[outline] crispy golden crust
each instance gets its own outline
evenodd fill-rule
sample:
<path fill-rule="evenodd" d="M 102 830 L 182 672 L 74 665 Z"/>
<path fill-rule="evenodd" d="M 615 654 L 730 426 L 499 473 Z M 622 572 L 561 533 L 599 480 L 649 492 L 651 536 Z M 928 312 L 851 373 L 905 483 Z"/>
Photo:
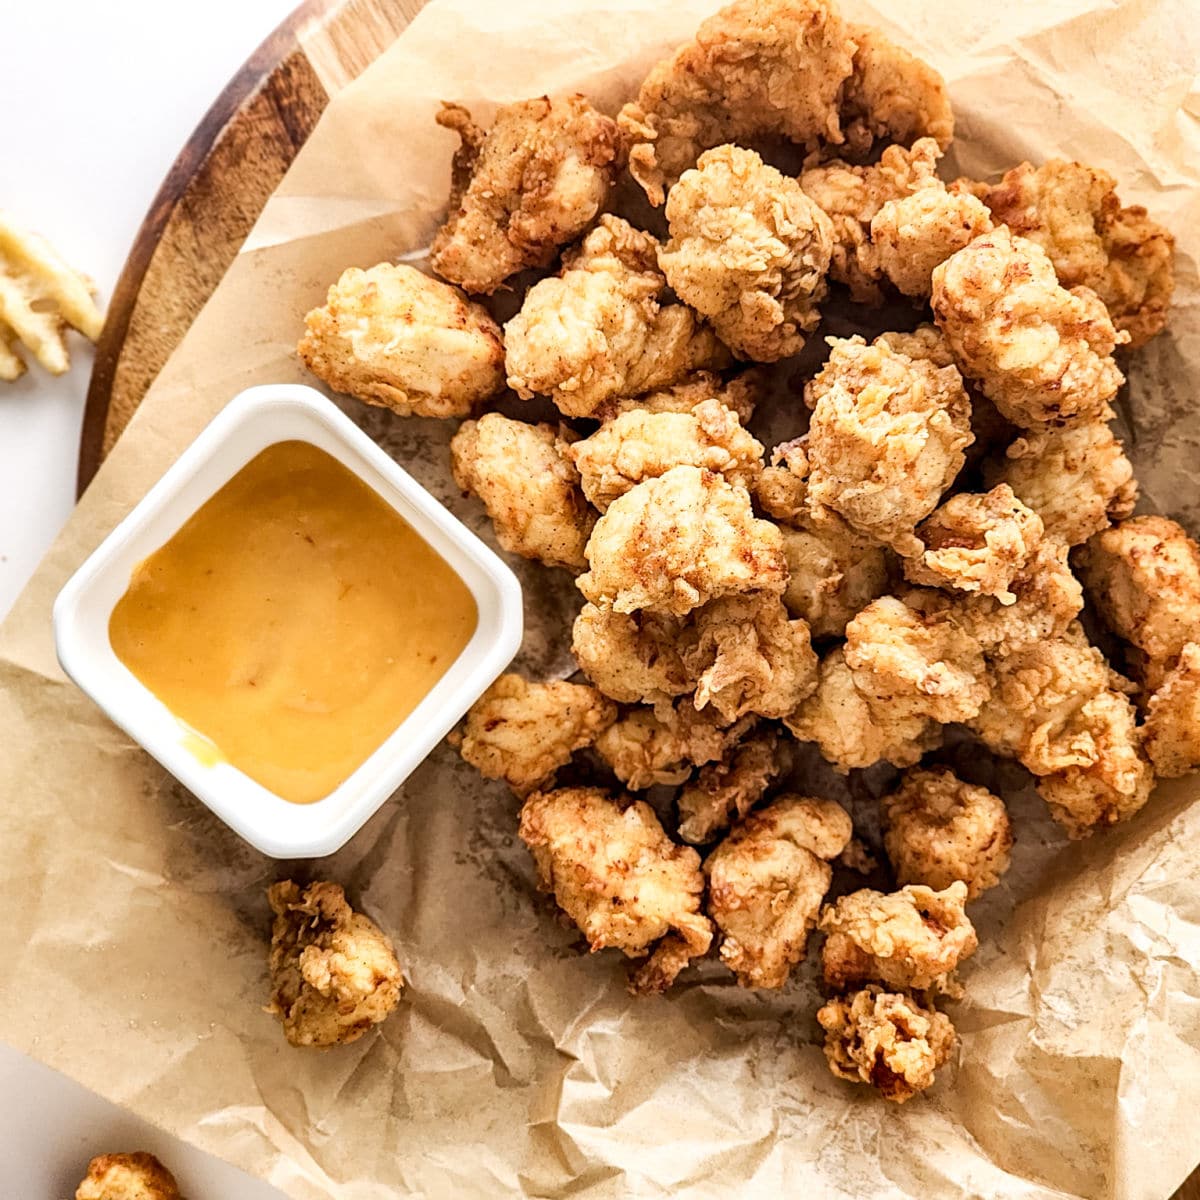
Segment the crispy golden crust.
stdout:
<path fill-rule="evenodd" d="M 825 1051 L 832 1073 L 842 1079 L 870 1084 L 886 1099 L 900 1104 L 933 1084 L 935 1072 L 952 1056 L 957 1039 L 949 1018 L 903 993 L 891 993 L 875 985 L 830 1001 L 819 1010 L 816 1018 L 826 1033 Z"/>
<path fill-rule="evenodd" d="M 399 1003 L 403 980 L 392 943 L 373 921 L 351 909 L 339 884 L 316 882 L 303 889 L 291 880 L 274 883 L 267 891 L 274 918 L 270 950 L 271 1002 L 267 1010 L 280 1017 L 288 1041 L 295 1046 L 329 1046 L 354 1042 L 389 1016 Z"/>
<path fill-rule="evenodd" d="M 1190 641 L 1183 648 L 1175 664 L 1166 672 L 1164 680 L 1151 696 L 1147 705 L 1144 729 L 1145 748 L 1158 776 L 1166 778 L 1178 777 L 1189 773 L 1200 767 L 1200 644 Z"/>
<path fill-rule="evenodd" d="M 1173 290 L 1173 237 L 1164 227 L 1153 221 L 1142 207 L 1122 207 L 1115 191 L 1115 181 L 1107 173 L 1076 162 L 1052 159 L 1036 170 L 1028 161 L 1010 169 L 996 185 L 969 185 L 989 207 L 995 220 L 1045 249 L 1063 288 L 1087 286 L 1104 302 L 1117 329 L 1129 333 L 1131 348 L 1140 347 L 1164 327 Z"/>
<path fill-rule="evenodd" d="M 778 988 L 784 986 L 793 966 L 804 958 L 807 942 L 833 875 L 828 862 L 843 851 L 853 833 L 850 817 L 840 806 L 830 801 L 787 795 L 741 821 L 703 864 L 709 883 L 707 910 L 721 933 L 720 957 L 744 987 Z"/>
<path fill-rule="evenodd" d="M 946 768 L 913 769 L 905 773 L 899 788 L 880 801 L 885 829 L 884 844 L 899 884 L 922 884 L 939 891 L 959 879 L 967 885 L 969 900 L 997 885 L 1009 865 L 1014 833 L 1003 801 L 987 789 L 965 783 Z"/>
<path fill-rule="evenodd" d="M 404 415 L 439 417 L 465 416 L 504 387 L 504 351 L 500 328 L 482 307 L 465 299 L 459 291 L 406 265 L 381 263 L 366 271 L 350 267 L 329 290 L 325 306 L 310 311 L 305 318 L 306 332 L 296 350 L 308 369 L 335 390 Z"/>
<path fill-rule="evenodd" d="M 616 397 L 602 403 L 591 413 L 594 419 L 605 422 L 632 410 L 649 413 L 676 413 L 689 412 L 710 399 L 716 399 L 736 414 L 742 425 L 747 425 L 764 393 L 766 381 L 763 368 L 754 367 L 744 370 L 727 380 L 710 371 L 698 371 L 667 387 L 630 397 Z"/>
<path fill-rule="evenodd" d="M 822 536 L 802 529 L 783 528 L 783 551 L 790 573 L 783 601 L 791 614 L 806 621 L 814 638 L 841 636 L 854 615 L 887 590 L 889 578 L 887 554 L 881 546 L 867 544 L 858 537 L 839 538 L 835 535 Z"/>
<path fill-rule="evenodd" d="M 479 496 L 492 519 L 500 545 L 506 550 L 543 563 L 578 571 L 586 565 L 584 550 L 596 519 L 581 491 L 579 474 L 569 457 L 569 443 L 563 431 L 546 424 L 532 425 L 489 412 L 477 421 L 465 421 L 451 441 L 451 467 L 457 485 Z"/>
<path fill-rule="evenodd" d="M 176 1180 L 155 1156 L 146 1152 L 99 1155 L 90 1161 L 87 1174 L 76 1190 L 75 1200 L 181 1200 Z"/>
<path fill-rule="evenodd" d="M 924 990 L 944 985 L 950 973 L 978 947 L 975 931 L 963 908 L 968 894 L 966 884 L 958 880 L 939 892 L 922 885 L 910 885 L 888 895 L 867 888 L 842 897 L 823 911 L 818 927 L 827 934 L 823 949 L 823 973 L 826 984 L 837 991 L 864 982 L 874 981 L 899 990 Z"/>
<path fill-rule="evenodd" d="M 1069 291 L 1059 285 L 1051 262 L 1040 247 L 1000 226 L 950 257 L 933 271 L 932 304 L 937 323 L 947 337 L 961 372 L 974 380 L 1005 417 L 1024 429 L 1097 418 L 1105 412 L 1123 380 L 1111 354 L 1126 335 L 1117 333 L 1099 299 L 1085 287 Z"/>
<path fill-rule="evenodd" d="M 684 662 L 679 643 L 685 619 L 641 610 L 631 613 L 618 613 L 610 607 L 587 603 L 573 624 L 572 650 L 580 667 L 604 694 L 619 702 L 655 704 L 694 691 L 696 680 Z"/>
<path fill-rule="evenodd" d="M 597 737 L 617 719 L 617 707 L 594 688 L 561 681 L 531 682 L 514 673 L 501 675 L 468 712 L 460 746 L 460 755 L 486 778 L 503 779 L 519 796 L 548 783 L 558 768 L 568 763 L 575 752 L 593 744 Z"/>
<path fill-rule="evenodd" d="M 548 266 L 559 248 L 582 234 L 608 202 L 616 172 L 618 141 L 616 124 L 598 111 L 581 94 L 561 98 L 537 98 L 501 107 L 486 134 L 473 123 L 467 108 L 445 103 L 436 118 L 439 125 L 459 133 L 461 144 L 454 157 L 449 218 L 434 237 L 430 254 L 431 267 L 442 277 L 474 293 L 493 293 L 510 276 L 527 268 Z"/>
<path fill-rule="evenodd" d="M 680 791 L 677 798 L 680 838 L 691 844 L 702 844 L 712 841 L 734 821 L 739 820 L 761 799 L 767 789 L 785 768 L 785 756 L 778 734 L 766 727 L 734 747 L 726 759 L 704 766 Z"/>
<path fill-rule="evenodd" d="M 758 154 L 736 146 L 722 145 L 701 155 L 696 168 L 685 172 L 670 192 L 665 209 L 671 238 L 659 254 L 659 265 L 679 298 L 710 320 L 719 337 L 739 356 L 759 362 L 771 362 L 800 352 L 806 336 L 821 320 L 817 305 L 824 296 L 834 232 L 828 218 L 806 195 L 798 183 L 762 161 Z"/>
<path fill-rule="evenodd" d="M 664 991 L 689 959 L 706 953 L 712 940 L 712 925 L 699 909 L 704 883 L 697 852 L 671 842 L 651 808 L 640 801 L 615 800 L 599 788 L 571 788 L 531 795 L 522 808 L 519 833 L 535 859 L 541 889 L 550 892 L 587 938 L 591 952 L 613 946 L 633 959 L 651 955 L 633 980 L 633 991 Z"/>

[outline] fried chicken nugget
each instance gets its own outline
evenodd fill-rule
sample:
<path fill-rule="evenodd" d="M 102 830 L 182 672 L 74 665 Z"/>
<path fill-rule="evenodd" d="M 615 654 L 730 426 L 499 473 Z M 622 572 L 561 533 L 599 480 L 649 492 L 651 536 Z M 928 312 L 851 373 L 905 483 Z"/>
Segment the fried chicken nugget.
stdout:
<path fill-rule="evenodd" d="M 643 609 L 683 615 L 714 598 L 756 590 L 781 595 L 787 583 L 780 531 L 773 523 L 754 517 L 748 493 L 711 472 L 692 466 L 678 466 L 631 489 L 612 503 L 596 524 L 585 551 L 591 570 L 576 581 L 584 596 L 594 604 L 609 604 L 620 613 Z"/>
<path fill-rule="evenodd" d="M 923 754 L 941 743 L 941 727 L 930 718 L 888 711 L 876 716 L 865 695 L 856 687 L 853 676 L 845 661 L 843 648 L 839 646 L 820 660 L 817 690 L 785 720 L 786 726 L 799 741 L 816 743 L 823 757 L 841 774 L 885 760 L 897 767 L 911 766 L 920 760 Z"/>
<path fill-rule="evenodd" d="M 1105 412 L 1124 379 L 1111 354 L 1128 336 L 1117 332 L 1097 295 L 1084 287 L 1068 291 L 1059 285 L 1049 258 L 1038 245 L 1000 226 L 951 256 L 933 271 L 932 304 L 935 319 L 949 342 L 962 374 L 973 380 L 1006 418 L 1024 429 L 1059 424 L 1075 419 L 1095 419 Z"/>
<path fill-rule="evenodd" d="M 762 797 L 773 781 L 784 771 L 785 759 L 778 734 L 770 728 L 764 728 L 735 746 L 727 758 L 700 768 L 695 777 L 682 788 L 676 801 L 679 820 L 678 835 L 689 844 L 703 844 L 713 840 L 736 820 L 740 820 Z"/>
<path fill-rule="evenodd" d="M 833 875 L 829 863 L 844 850 L 852 835 L 852 822 L 845 810 L 832 801 L 786 795 L 741 821 L 703 863 L 709 886 L 707 911 L 721 933 L 720 956 L 744 987 L 783 988 L 794 965 L 801 961 Z"/>
<path fill-rule="evenodd" d="M 841 516 L 857 531 L 906 555 L 920 553 L 921 545 L 913 533 L 914 526 L 932 511 L 965 462 L 963 450 L 971 442 L 970 405 L 957 368 L 936 366 L 929 359 L 914 359 L 879 340 L 869 345 L 859 336 L 829 340 L 832 350 L 824 369 L 805 386 L 805 401 L 814 410 L 807 439 L 809 508 L 819 517 L 826 508 Z"/>
<path fill-rule="evenodd" d="M 665 388 L 631 397 L 617 397 L 604 402 L 594 410 L 591 417 L 602 422 L 610 421 L 626 412 L 637 411 L 648 413 L 688 413 L 707 400 L 715 399 L 735 413 L 743 426 L 747 425 L 764 393 L 766 382 L 762 368 L 754 367 L 742 371 L 726 381 L 712 371 L 698 371 Z"/>
<path fill-rule="evenodd" d="M 968 885 L 958 880 L 940 891 L 921 885 L 908 885 L 889 895 L 866 888 L 841 897 L 821 914 L 819 928 L 826 933 L 822 961 L 824 982 L 836 991 L 865 982 L 878 982 L 898 990 L 943 988 L 959 963 L 973 954 L 979 943 L 973 926 L 964 911 Z"/>
<path fill-rule="evenodd" d="M 533 425 L 488 412 L 477 421 L 464 422 L 450 443 L 452 475 L 459 487 L 480 497 L 495 527 L 498 541 L 504 550 L 551 565 L 580 571 L 586 564 L 585 549 L 596 519 L 581 491 L 579 474 L 568 456 L 569 443 L 563 433 L 546 424 Z"/>
<path fill-rule="evenodd" d="M 656 65 L 643 82 L 636 100 L 625 105 L 617 119 L 629 148 L 629 169 L 655 206 L 662 205 L 665 192 L 709 148 L 764 136 L 779 136 L 812 149 L 821 141 L 841 142 L 838 106 L 842 88 L 853 72 L 855 43 L 846 24 L 826 0 L 736 0 L 702 23 L 692 41 Z"/>
<path fill-rule="evenodd" d="M 904 993 L 888 992 L 874 984 L 863 989 L 829 1001 L 817 1012 L 817 1019 L 826 1034 L 825 1053 L 832 1073 L 839 1078 L 871 1085 L 886 1099 L 901 1104 L 932 1085 L 936 1071 L 950 1059 L 958 1038 L 948 1017 Z"/>
<path fill-rule="evenodd" d="M 1095 292 L 1106 306 L 1116 328 L 1129 334 L 1131 349 L 1142 346 L 1165 326 L 1174 284 L 1173 259 L 1174 237 L 1141 207 L 1122 207 L 1115 191 L 1115 180 L 1105 172 L 1079 163 L 1055 159 L 1036 169 L 1028 161 L 1010 169 L 996 185 L 969 184 L 991 211 L 996 223 L 1008 226 L 1013 233 L 1039 244 L 1050 258 L 1061 285 L 1069 289 L 1083 285 Z"/>
<path fill-rule="evenodd" d="M 590 417 L 606 402 L 671 386 L 697 370 L 727 366 L 729 354 L 710 329 L 684 304 L 662 303 L 667 284 L 657 264 L 658 241 L 611 214 L 605 214 L 579 247 L 564 254 L 562 272 L 558 277 L 541 280 L 527 291 L 521 310 L 505 326 L 507 382 L 522 398 L 545 393 L 566 416 Z"/>
<path fill-rule="evenodd" d="M 303 889 L 291 880 L 273 883 L 267 893 L 274 918 L 270 950 L 271 1002 L 266 1010 L 280 1017 L 288 1041 L 294 1046 L 329 1046 L 354 1042 L 388 1017 L 398 1004 L 403 984 L 402 973 L 392 943 L 373 921 L 350 907 L 339 884 L 318 881 Z"/>
<path fill-rule="evenodd" d="M 921 884 L 940 891 L 959 879 L 966 884 L 968 900 L 997 885 L 1010 864 L 1010 850 L 1013 843 L 1012 827 L 1004 802 L 989 790 L 962 781 L 948 768 L 913 769 L 904 774 L 899 788 L 881 800 L 885 848 L 899 884 Z"/>
<path fill-rule="evenodd" d="M 689 465 L 717 473 L 731 483 L 748 489 L 762 468 L 763 446 L 743 429 L 736 414 L 714 397 L 683 413 L 631 410 L 603 424 L 595 434 L 565 448 L 580 474 L 583 493 L 603 513 L 613 501 L 644 480 L 659 477 L 675 466 Z"/>
<path fill-rule="evenodd" d="M 1092 420 L 1079 420 L 1063 428 L 1026 432 L 1010 445 L 1003 460 L 985 463 L 985 480 L 991 485 L 1007 483 L 1018 498 L 1041 516 L 1046 534 L 1073 546 L 1087 541 L 1092 535 L 1131 514 L 1138 498 L 1138 486 L 1121 442 L 1114 435 L 1107 422 L 1112 413 L 1107 412 Z"/>
<path fill-rule="evenodd" d="M 181 1200 L 176 1179 L 155 1156 L 146 1152 L 98 1155 L 90 1161 L 87 1174 L 76 1190 L 75 1200 Z"/>
<path fill-rule="evenodd" d="M 732 145 L 722 145 L 703 154 L 694 169 L 686 171 L 669 193 L 665 209 L 671 237 L 658 256 L 659 265 L 672 289 L 683 301 L 710 320 L 719 337 L 740 357 L 770 363 L 798 353 L 821 318 L 817 305 L 823 297 L 833 244 L 833 228 L 828 218 L 806 195 L 797 182 L 765 163 L 756 152 Z"/>
<path fill-rule="evenodd" d="M 634 959 L 650 955 L 631 978 L 631 990 L 640 994 L 665 991 L 690 959 L 704 955 L 712 942 L 713 926 L 700 910 L 704 884 L 698 852 L 671 842 L 650 806 L 628 798 L 614 799 L 601 788 L 572 788 L 532 794 L 521 809 L 519 833 L 535 860 L 541 889 L 553 893 L 558 904 L 584 933 L 592 952 L 612 946 Z"/>
<path fill-rule="evenodd" d="M 464 760 L 476 768 L 487 779 L 503 779 L 520 796 L 546 784 L 558 768 L 568 763 L 575 752 L 590 746 L 617 717 L 617 707 L 595 688 L 562 681 L 530 682 L 515 673 L 501 675 L 469 710 L 459 749 Z"/>
<path fill-rule="evenodd" d="M 1144 746 L 1157 775 L 1163 778 L 1175 778 L 1200 768 L 1200 643 L 1190 642 L 1184 646 L 1175 663 L 1166 673 L 1162 683 L 1152 694 L 1147 704 L 1144 728 Z"/>
<path fill-rule="evenodd" d="M 855 686 L 880 721 L 922 717 L 944 723 L 967 720 L 976 715 L 989 694 L 990 686 L 981 644 L 960 624 L 951 608 L 923 611 L 889 595 L 872 602 L 847 625 L 844 656 Z"/>
<path fill-rule="evenodd" d="M 459 291 L 404 264 L 381 263 L 365 271 L 349 267 L 329 290 L 326 304 L 306 314 L 306 332 L 296 350 L 308 369 L 335 390 L 406 416 L 461 417 L 504 388 L 504 349 L 499 326 L 481 306 L 465 299 Z"/>
<path fill-rule="evenodd" d="M 603 693 L 618 702 L 655 704 L 695 690 L 696 680 L 684 663 L 679 645 L 684 619 L 643 610 L 620 614 L 607 605 L 584 604 L 573 625 L 572 650 L 580 667 Z"/>
<path fill-rule="evenodd" d="M 1016 603 L 1016 595 L 1010 589 L 1014 580 L 1027 565 L 1042 540 L 1044 528 L 1040 517 L 1017 498 L 1010 487 L 1001 483 L 986 494 L 961 493 L 951 497 L 915 530 L 925 549 L 919 556 L 903 561 L 904 576 L 913 583 L 996 597 L 1003 605 Z"/>
<path fill-rule="evenodd" d="M 448 219 L 434 237 L 430 253 L 431 266 L 442 277 L 472 293 L 492 294 L 512 275 L 526 268 L 549 266 L 559 248 L 581 235 L 606 205 L 616 176 L 619 138 L 616 124 L 578 94 L 560 98 L 542 97 L 500 107 L 486 133 L 474 124 L 466 107 L 445 103 L 436 118 L 438 124 L 457 133 L 461 143 L 453 158 Z"/>

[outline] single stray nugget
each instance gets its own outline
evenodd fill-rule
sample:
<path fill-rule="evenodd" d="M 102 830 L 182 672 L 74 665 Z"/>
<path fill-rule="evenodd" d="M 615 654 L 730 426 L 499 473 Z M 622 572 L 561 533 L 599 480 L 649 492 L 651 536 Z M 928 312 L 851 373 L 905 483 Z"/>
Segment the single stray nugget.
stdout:
<path fill-rule="evenodd" d="M 154 1155 L 146 1152 L 102 1154 L 90 1160 L 87 1174 L 76 1190 L 75 1200 L 182 1200 L 175 1178 Z"/>
<path fill-rule="evenodd" d="M 613 946 L 632 958 L 645 958 L 630 979 L 635 995 L 664 991 L 691 959 L 707 953 L 713 935 L 711 922 L 699 911 L 704 882 L 697 851 L 672 843 L 647 803 L 615 798 L 599 788 L 567 788 L 530 795 L 521 810 L 519 834 L 535 859 L 541 889 L 553 893 L 558 904 L 584 933 L 592 952 Z"/>
<path fill-rule="evenodd" d="M 500 328 L 483 307 L 466 299 L 457 289 L 404 264 L 381 263 L 369 269 L 348 268 L 329 290 L 325 305 L 306 314 L 306 331 L 296 350 L 308 369 L 335 390 L 404 415 L 444 418 L 464 415 L 504 388 L 504 351 Z"/>
<path fill-rule="evenodd" d="M 25 372 L 25 364 L 16 348 L 17 342 L 25 346 L 44 369 L 55 375 L 63 374 L 70 366 L 65 336 L 68 325 L 95 343 L 103 326 L 103 316 L 93 300 L 94 287 L 88 279 L 71 268 L 43 238 L 18 226 L 6 213 L 0 211 L 0 381 L 14 381 Z"/>
<path fill-rule="evenodd" d="M 402 971 L 391 942 L 373 921 L 351 909 L 339 884 L 318 881 L 305 888 L 291 880 L 274 883 L 268 890 L 268 899 L 274 915 L 269 963 L 272 993 L 267 1011 L 280 1017 L 288 1041 L 295 1046 L 329 1046 L 355 1042 L 397 1008 L 402 988 Z"/>
<path fill-rule="evenodd" d="M 842 1079 L 870 1084 L 886 1099 L 900 1104 L 933 1084 L 935 1071 L 950 1059 L 957 1040 L 950 1018 L 903 992 L 889 992 L 874 984 L 863 989 L 828 1001 L 817 1013 L 817 1020 L 826 1033 L 825 1052 L 832 1073 Z"/>

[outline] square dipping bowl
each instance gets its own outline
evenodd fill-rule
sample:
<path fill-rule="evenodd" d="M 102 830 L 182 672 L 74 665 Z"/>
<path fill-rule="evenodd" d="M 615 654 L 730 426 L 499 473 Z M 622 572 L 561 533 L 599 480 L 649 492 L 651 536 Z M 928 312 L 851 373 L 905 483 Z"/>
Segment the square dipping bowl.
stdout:
<path fill-rule="evenodd" d="M 382 806 L 512 660 L 523 636 L 522 595 L 513 571 L 317 390 L 299 385 L 267 385 L 244 391 L 227 405 L 69 580 L 56 599 L 52 616 L 57 654 L 64 671 L 112 720 L 238 834 L 264 854 L 278 858 L 315 858 L 335 852 Z M 193 750 L 197 736 L 117 658 L 109 638 L 110 618 L 139 564 L 170 540 L 205 502 L 268 446 L 287 441 L 304 441 L 331 455 L 391 506 L 464 582 L 477 604 L 477 626 L 466 647 L 417 706 L 364 762 L 326 797 L 310 804 L 287 801 L 224 760 L 206 764 Z"/>

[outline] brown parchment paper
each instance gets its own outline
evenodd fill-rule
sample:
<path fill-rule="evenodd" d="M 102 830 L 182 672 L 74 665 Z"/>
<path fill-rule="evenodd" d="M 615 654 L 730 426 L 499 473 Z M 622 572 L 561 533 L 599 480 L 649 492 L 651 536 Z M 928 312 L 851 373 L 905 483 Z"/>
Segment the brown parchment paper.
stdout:
<path fill-rule="evenodd" d="M 710 962 L 664 999 L 632 1001 L 617 956 L 586 956 L 533 888 L 530 862 L 515 837 L 515 802 L 440 749 L 341 854 L 310 868 L 339 880 L 395 938 L 410 981 L 400 1010 L 376 1036 L 326 1054 L 291 1050 L 261 1006 L 266 996 L 264 885 L 292 869 L 253 853 L 111 726 L 63 677 L 53 658 L 49 609 L 64 579 L 230 397 L 248 384 L 303 377 L 292 354 L 301 315 L 345 266 L 420 253 L 444 205 L 452 138 L 431 121 L 439 98 L 489 104 L 576 87 L 613 111 L 653 61 L 718 5 L 707 0 L 435 0 L 384 58 L 335 100 L 196 326 L 168 366 L 0 634 L 0 1036 L 126 1107 L 306 1200 L 374 1200 L 387 1196 L 701 1196 L 1165 1198 L 1200 1157 L 1200 810 L 1195 779 L 1164 787 L 1138 819 L 1085 845 L 1066 845 L 1027 791 L 1014 796 L 1019 839 L 1013 872 L 975 911 L 983 947 L 964 973 L 969 997 L 954 1009 L 962 1054 L 929 1096 L 898 1109 L 830 1077 L 814 1034 L 815 992 L 807 975 L 776 996 L 739 990 Z M 985 175 L 1026 157 L 1075 156 L 1114 171 L 1127 202 L 1143 202 L 1179 236 L 1179 296 L 1171 327 L 1133 363 L 1125 417 L 1147 504 L 1194 522 L 1200 380 L 1200 145 L 1196 6 L 1186 0 L 1058 0 L 1006 5 L 984 0 L 846 5 L 924 54 L 948 77 L 960 131 L 950 169 Z M 347 405 L 354 418 L 479 530 L 486 522 L 449 484 L 445 447 L 453 427 Z M 534 672 L 568 672 L 567 618 L 578 603 L 567 578 L 521 563 L 529 636 L 518 664 Z M 870 783 L 847 788 L 828 774 L 810 781 L 868 814 Z"/>

